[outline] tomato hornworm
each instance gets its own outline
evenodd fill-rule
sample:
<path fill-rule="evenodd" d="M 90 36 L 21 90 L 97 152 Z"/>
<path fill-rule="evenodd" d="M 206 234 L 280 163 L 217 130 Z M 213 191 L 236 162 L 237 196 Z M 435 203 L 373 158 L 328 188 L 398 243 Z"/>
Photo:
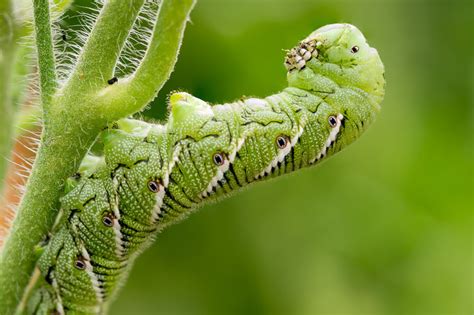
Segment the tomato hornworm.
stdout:
<path fill-rule="evenodd" d="M 339 151 L 358 138 L 374 120 L 384 96 L 384 68 L 377 51 L 369 46 L 361 32 L 354 26 L 347 24 L 334 24 L 319 28 L 287 53 L 285 64 L 287 71 L 288 87 L 281 92 L 262 99 L 250 98 L 235 102 L 213 106 L 189 94 L 181 92 L 170 96 L 170 112 L 168 122 L 162 125 L 129 119 L 120 120 L 107 128 L 103 133 L 104 152 L 102 156 L 87 155 L 77 174 L 68 180 L 65 195 L 61 201 L 61 214 L 48 241 L 43 247 L 38 263 L 37 279 L 28 292 L 24 312 L 31 314 L 103 314 L 138 254 L 152 241 L 157 232 L 187 216 L 203 202 L 216 199 L 251 183 L 274 177 L 316 164 Z"/>

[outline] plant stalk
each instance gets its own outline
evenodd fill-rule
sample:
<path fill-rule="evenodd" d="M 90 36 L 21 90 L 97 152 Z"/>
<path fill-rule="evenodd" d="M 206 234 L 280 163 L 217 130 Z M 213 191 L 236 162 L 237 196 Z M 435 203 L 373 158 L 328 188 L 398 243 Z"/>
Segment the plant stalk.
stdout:
<path fill-rule="evenodd" d="M 75 69 L 66 85 L 61 90 L 56 90 L 57 86 L 51 37 L 51 24 L 49 18 L 48 0 L 34 0 L 35 25 L 41 86 L 44 128 L 37 157 L 9 237 L 0 255 L 0 314 L 13 314 L 22 297 L 31 275 L 38 257 L 36 247 L 46 236 L 51 229 L 59 210 L 59 199 L 62 193 L 65 180 L 76 171 L 82 159 L 101 130 L 109 123 L 115 120 L 126 117 L 142 109 L 155 96 L 170 74 L 176 61 L 185 26 L 195 0 L 163 0 L 160 9 L 160 21 L 155 28 L 151 45 L 143 63 L 143 68 L 136 73 L 136 80 L 130 90 L 133 95 L 124 94 L 121 90 L 111 89 L 107 82 L 112 74 L 120 52 L 144 0 L 110 0 L 106 2 L 80 56 Z M 155 82 L 146 82 L 154 78 Z M 139 84 L 145 85 L 141 90 Z"/>
<path fill-rule="evenodd" d="M 129 77 L 119 81 L 117 84 L 107 87 L 98 95 L 97 102 L 103 106 L 103 110 L 116 120 L 117 119 L 138 111 L 142 110 L 144 106 L 153 100 L 156 96 L 173 71 L 176 62 L 183 37 L 185 28 L 192 10 L 197 0 L 162 0 L 157 22 L 155 26 L 152 38 L 144 58 L 134 74 Z"/>
<path fill-rule="evenodd" d="M 52 34 L 50 22 L 49 1 L 47 0 L 34 0 L 33 2 L 35 30 L 39 73 L 40 82 L 41 100 L 43 111 L 44 119 L 48 118 L 49 111 L 52 101 L 53 96 L 57 88 L 57 82 L 52 38 Z"/>

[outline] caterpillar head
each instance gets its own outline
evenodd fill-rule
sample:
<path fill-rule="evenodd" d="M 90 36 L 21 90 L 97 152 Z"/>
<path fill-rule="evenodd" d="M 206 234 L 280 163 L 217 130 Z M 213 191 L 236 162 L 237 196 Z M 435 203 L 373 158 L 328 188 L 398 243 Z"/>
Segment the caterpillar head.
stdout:
<path fill-rule="evenodd" d="M 301 87 L 310 90 L 321 91 L 321 87 L 331 82 L 317 82 L 322 77 L 328 79 L 341 86 L 347 86 L 359 88 L 371 95 L 380 103 L 384 94 L 384 68 L 376 49 L 369 46 L 360 30 L 349 24 L 330 24 L 315 31 L 288 52 L 285 62 L 288 72 L 288 78 L 290 86 Z M 305 80 L 309 84 L 302 84 L 301 79 Z"/>
<path fill-rule="evenodd" d="M 365 130 L 375 118 L 376 114 L 379 110 L 384 94 L 385 81 L 384 76 L 384 67 L 376 49 L 370 47 L 360 30 L 349 24 L 331 24 L 318 29 L 288 52 L 285 62 L 288 73 L 287 77 L 290 87 L 299 88 L 317 96 L 325 105 L 327 116 L 340 117 L 341 125 L 337 141 L 342 142 L 346 145 L 356 139 L 361 132 Z"/>

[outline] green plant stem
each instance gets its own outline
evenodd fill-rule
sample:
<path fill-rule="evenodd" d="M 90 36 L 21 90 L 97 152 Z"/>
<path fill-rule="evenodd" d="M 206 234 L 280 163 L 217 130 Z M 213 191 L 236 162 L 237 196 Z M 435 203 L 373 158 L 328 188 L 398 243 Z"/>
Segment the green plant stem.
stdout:
<path fill-rule="evenodd" d="M 194 0 L 164 0 L 161 5 L 157 22 L 150 46 L 145 57 L 136 72 L 127 90 L 130 93 L 134 95 L 141 95 L 143 103 L 147 103 L 153 100 L 156 96 L 157 92 L 168 79 L 174 68 L 184 33 L 185 28 L 191 10 L 194 5 Z M 162 54 L 167 51 L 175 53 Z M 155 75 L 159 72 L 159 76 Z"/>
<path fill-rule="evenodd" d="M 13 314 L 17 304 L 28 281 L 35 262 L 34 247 L 45 234 L 47 225 L 52 223 L 44 208 L 38 208 L 37 201 L 43 201 L 43 194 L 48 188 L 43 180 L 53 180 L 47 176 L 41 176 L 41 170 L 35 170 L 31 178 L 29 186 L 34 186 L 36 181 L 40 181 L 36 185 L 42 188 L 25 195 L 23 205 L 27 203 L 29 207 L 24 207 L 19 213 L 10 232 L 12 236 L 8 239 L 0 256 L 0 281 L 1 293 L 0 314 Z M 56 87 L 56 78 L 49 12 L 49 4 L 47 0 L 35 0 L 33 4 L 38 58 L 38 65 L 40 76 L 40 83 L 42 106 L 47 112 L 50 107 Z M 40 150 L 37 161 L 42 161 L 48 155 Z M 47 205 L 47 212 L 51 212 L 51 205 Z M 13 128 L 11 120 L 7 125 Z M 30 200 L 36 196 L 36 202 Z"/>
<path fill-rule="evenodd" d="M 48 0 L 34 0 L 34 15 L 40 82 L 44 127 L 39 149 L 25 193 L 17 211 L 17 215 L 0 257 L 0 314 L 13 314 L 28 283 L 37 258 L 35 248 L 50 230 L 58 212 L 58 201 L 63 189 L 65 179 L 73 174 L 80 162 L 106 121 L 94 118 L 98 116 L 96 106 L 90 102 L 90 96 L 86 93 L 82 94 L 78 91 L 71 95 L 63 91 L 56 96 L 56 78 Z M 127 10 L 132 16 L 124 26 L 122 18 L 108 27 L 120 30 L 119 24 L 123 26 L 122 32 L 127 34 L 139 11 L 139 7 L 133 12 Z M 116 51 L 117 57 L 122 47 L 109 42 L 110 47 L 101 47 L 105 50 Z M 110 1 L 103 9 L 107 11 L 112 5 L 117 10 L 124 9 L 116 4 L 124 1 Z M 73 77 L 70 82 L 74 86 L 84 87 L 80 77 Z M 108 18 L 111 24 L 109 15 L 101 14 L 96 26 L 100 27 L 103 23 L 100 18 Z M 93 55 L 89 58 L 97 58 L 97 56 L 84 50 L 83 55 Z M 91 48 L 89 40 L 89 49 L 97 49 L 96 45 Z M 120 16 L 120 12 L 116 11 L 116 16 Z"/>
<path fill-rule="evenodd" d="M 106 88 L 99 95 L 98 101 L 103 107 L 105 112 L 107 112 L 115 118 L 119 118 L 140 110 L 147 104 L 155 98 L 157 94 L 169 77 L 174 68 L 182 41 L 186 24 L 188 22 L 190 13 L 195 4 L 196 0 L 163 0 L 161 4 L 157 23 L 154 29 L 153 35 L 145 56 L 142 62 L 134 74 L 128 78 L 121 80 L 116 84 Z M 120 110 L 116 109 L 120 104 Z"/>
<path fill-rule="evenodd" d="M 145 0 L 131 0 L 127 1 L 119 0 L 111 0 L 106 2 L 90 35 L 79 58 L 76 66 L 70 80 L 64 88 L 65 93 L 72 93 L 77 90 L 83 93 L 86 91 L 96 91 L 108 85 L 107 81 L 112 78 L 115 66 L 118 59 L 119 55 L 140 10 Z"/>
<path fill-rule="evenodd" d="M 9 237 L 0 254 L 0 314 L 13 314 L 22 297 L 31 275 L 37 258 L 35 247 L 49 232 L 58 212 L 58 201 L 62 193 L 65 179 L 74 173 L 83 157 L 101 130 L 110 122 L 130 115 L 145 107 L 148 101 L 154 97 L 173 69 L 177 56 L 185 25 L 194 2 L 190 0 L 163 0 L 160 12 L 161 23 L 155 28 L 150 50 L 144 62 L 151 68 L 136 72 L 139 80 L 135 84 L 146 83 L 145 89 L 141 90 L 136 85 L 133 90 L 134 96 L 125 95 L 119 90 L 109 91 L 107 81 L 112 73 L 123 45 L 144 0 L 125 1 L 121 0 L 108 0 L 104 6 L 81 54 L 75 70 L 63 89 L 55 92 L 56 81 L 51 82 L 50 78 L 55 78 L 54 69 L 54 60 L 50 50 L 52 46 L 50 35 L 37 34 L 38 61 L 40 68 L 42 97 L 44 128 L 37 157 Z M 47 14 L 48 0 L 35 0 L 35 28 L 38 33 L 50 29 L 49 13 Z M 145 82 L 153 76 L 157 83 Z M 112 104 L 110 99 L 115 100 L 114 107 L 103 106 Z M 120 94 L 123 100 L 118 99 L 115 94 Z"/>
<path fill-rule="evenodd" d="M 33 2 L 35 30 L 38 59 L 38 64 L 40 80 L 41 97 L 41 101 L 44 112 L 45 119 L 47 119 L 49 109 L 51 105 L 53 96 L 57 87 L 57 81 L 55 69 L 55 60 L 53 48 L 51 28 L 50 22 L 49 1 L 47 0 L 34 0 Z"/>
<path fill-rule="evenodd" d="M 15 27 L 13 23 L 14 19 L 12 9 L 12 2 L 8 0 L 0 2 L 0 195 L 3 189 L 7 166 L 12 144 L 13 131 L 12 121 L 14 113 L 11 90 L 12 86 L 11 82 L 12 78 L 13 65 L 14 65 L 13 59 L 15 54 Z"/>

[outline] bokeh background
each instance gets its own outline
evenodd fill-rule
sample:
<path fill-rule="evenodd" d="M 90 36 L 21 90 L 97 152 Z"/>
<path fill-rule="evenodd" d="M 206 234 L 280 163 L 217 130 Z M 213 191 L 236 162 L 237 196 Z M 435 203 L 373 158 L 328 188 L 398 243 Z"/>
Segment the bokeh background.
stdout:
<path fill-rule="evenodd" d="M 379 119 L 359 141 L 318 167 L 255 186 L 219 203 L 206 206 L 187 220 L 166 230 L 136 262 L 129 279 L 111 309 L 111 314 L 282 314 L 364 315 L 439 314 L 470 315 L 474 313 L 473 209 L 474 61 L 473 49 L 474 9 L 472 1 L 373 0 L 199 0 L 187 29 L 179 61 L 172 77 L 145 115 L 164 120 L 167 95 L 177 88 L 214 103 L 231 101 L 242 96 L 263 96 L 276 92 L 285 86 L 284 52 L 315 29 L 328 23 L 348 22 L 360 27 L 372 45 L 378 49 L 386 67 L 387 93 Z M 80 0 L 77 7 L 88 3 Z"/>

